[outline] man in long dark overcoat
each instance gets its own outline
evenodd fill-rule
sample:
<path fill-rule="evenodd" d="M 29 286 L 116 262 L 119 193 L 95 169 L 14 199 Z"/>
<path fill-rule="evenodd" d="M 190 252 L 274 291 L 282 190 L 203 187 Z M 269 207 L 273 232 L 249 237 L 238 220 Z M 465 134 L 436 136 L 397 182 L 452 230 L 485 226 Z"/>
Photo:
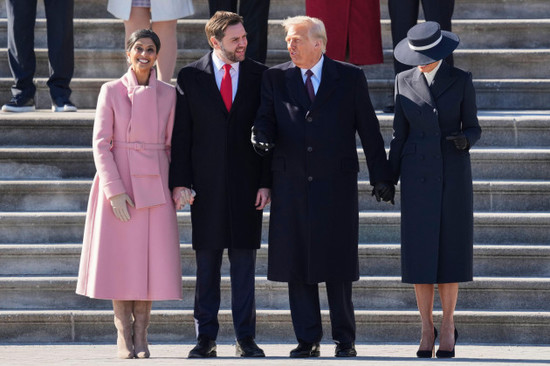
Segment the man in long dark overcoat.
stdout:
<path fill-rule="evenodd" d="M 191 207 L 192 229 L 192 246 L 195 251 L 197 267 L 194 316 L 197 324 L 197 345 L 188 355 L 192 358 L 216 356 L 216 339 L 219 327 L 217 316 L 220 304 L 220 269 L 224 248 L 228 248 L 232 294 L 232 313 L 237 342 L 237 354 L 246 357 L 260 357 L 265 355 L 254 341 L 256 321 L 254 287 L 256 251 L 260 246 L 262 218 L 262 210 L 269 201 L 271 180 L 269 168 L 250 144 L 250 132 L 260 101 L 261 75 L 267 67 L 245 57 L 247 42 L 242 18 L 235 13 L 217 12 L 206 25 L 207 38 L 214 50 L 197 61 L 186 66 L 179 72 L 177 84 L 177 102 L 172 144 L 172 159 L 170 169 L 170 184 L 177 207 L 182 197 L 190 198 L 192 188 L 197 193 Z"/>
<path fill-rule="evenodd" d="M 272 148 L 272 205 L 270 215 L 268 274 L 270 280 L 288 282 L 290 307 L 294 329 L 299 345 L 289 353 L 291 357 L 319 357 L 319 342 L 322 336 L 318 283 L 326 282 L 332 328 L 332 336 L 337 344 L 335 356 L 355 356 L 355 323 L 352 299 L 352 281 L 358 280 L 358 195 L 357 180 L 359 168 L 356 140 L 358 132 L 366 155 L 371 184 L 378 199 L 393 200 L 394 189 L 377 118 L 370 100 L 365 75 L 359 67 L 332 60 L 323 55 L 326 43 L 326 32 L 321 20 L 308 17 L 296 17 L 285 20 L 286 42 L 292 61 L 272 68 L 264 73 L 262 84 L 262 101 L 254 126 L 252 141 L 258 152 L 263 153 Z"/>

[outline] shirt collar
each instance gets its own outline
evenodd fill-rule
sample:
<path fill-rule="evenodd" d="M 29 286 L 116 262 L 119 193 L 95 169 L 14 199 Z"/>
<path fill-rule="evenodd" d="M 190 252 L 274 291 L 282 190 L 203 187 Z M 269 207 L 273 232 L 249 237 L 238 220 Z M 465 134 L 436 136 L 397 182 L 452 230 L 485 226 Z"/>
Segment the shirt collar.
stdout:
<path fill-rule="evenodd" d="M 321 80 L 322 69 L 324 60 L 324 55 L 322 55 L 319 61 L 312 67 L 310 69 L 313 73 L 315 77 L 319 80 Z M 300 68 L 302 76 L 304 79 L 306 77 L 305 73 L 306 73 L 308 69 L 304 69 Z"/>
<path fill-rule="evenodd" d="M 214 66 L 215 71 L 219 71 L 223 69 L 223 67 L 225 64 L 216 54 L 213 50 L 212 55 L 212 59 Z M 236 63 L 231 63 L 232 68 L 236 71 L 238 72 L 239 68 L 239 62 L 234 62 Z"/>
<path fill-rule="evenodd" d="M 431 83 L 435 77 L 436 74 L 440 67 L 442 63 L 442 60 L 439 60 L 439 62 L 437 66 L 431 71 L 427 73 L 423 73 L 426 78 L 428 82 L 428 85 L 431 84 Z"/>

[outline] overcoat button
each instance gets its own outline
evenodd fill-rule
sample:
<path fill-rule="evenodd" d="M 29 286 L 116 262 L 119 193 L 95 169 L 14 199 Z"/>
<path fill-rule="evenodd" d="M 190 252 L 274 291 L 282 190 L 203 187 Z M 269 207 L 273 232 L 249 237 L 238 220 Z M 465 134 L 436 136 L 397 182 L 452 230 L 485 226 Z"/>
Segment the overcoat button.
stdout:
<path fill-rule="evenodd" d="M 313 179 L 313 178 L 314 177 L 310 176 L 307 178 L 310 183 Z"/>
<path fill-rule="evenodd" d="M 306 119 L 307 122 L 312 122 L 313 120 L 314 119 L 310 116 L 309 115 Z"/>
<path fill-rule="evenodd" d="M 312 152 L 313 150 L 313 149 L 311 146 L 307 148 L 308 153 L 309 152 Z"/>

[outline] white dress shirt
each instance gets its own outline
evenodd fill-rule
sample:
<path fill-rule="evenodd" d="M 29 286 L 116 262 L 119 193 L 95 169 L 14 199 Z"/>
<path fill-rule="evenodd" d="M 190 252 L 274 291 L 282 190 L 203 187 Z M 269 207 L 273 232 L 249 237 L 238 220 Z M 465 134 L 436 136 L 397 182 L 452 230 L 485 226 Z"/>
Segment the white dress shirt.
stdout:
<path fill-rule="evenodd" d="M 221 84 L 225 71 L 223 67 L 225 64 L 216 54 L 215 52 L 212 52 L 212 58 L 215 74 L 216 83 L 219 90 L 221 88 Z M 230 74 L 232 81 L 232 101 L 234 101 L 238 86 L 239 74 L 239 67 L 240 63 L 236 62 L 231 64 Z"/>
<path fill-rule="evenodd" d="M 310 69 L 313 73 L 311 79 L 315 94 L 317 94 L 318 89 L 321 81 L 322 72 L 322 68 L 324 59 L 324 56 L 321 56 L 320 60 Z M 308 69 L 304 69 L 300 68 L 301 72 L 304 84 L 305 84 L 307 77 L 306 73 Z"/>

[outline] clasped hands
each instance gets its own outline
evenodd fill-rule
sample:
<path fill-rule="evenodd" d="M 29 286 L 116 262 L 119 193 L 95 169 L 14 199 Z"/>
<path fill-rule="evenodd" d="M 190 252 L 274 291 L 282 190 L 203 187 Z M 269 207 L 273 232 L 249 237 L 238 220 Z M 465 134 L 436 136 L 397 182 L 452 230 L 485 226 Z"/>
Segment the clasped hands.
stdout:
<path fill-rule="evenodd" d="M 258 154 L 263 156 L 268 154 L 270 150 L 271 150 L 275 147 L 275 143 L 270 143 L 267 138 L 263 132 L 258 130 L 254 127 L 252 127 L 251 138 L 251 142 L 255 150 Z"/>
<path fill-rule="evenodd" d="M 377 182 L 374 186 L 372 191 L 372 195 L 376 197 L 377 202 L 383 201 L 385 202 L 389 202 L 394 205 L 395 188 L 392 183 L 382 182 Z"/>
<path fill-rule="evenodd" d="M 191 206 L 194 201 L 194 197 L 196 196 L 196 192 L 192 189 L 185 187 L 174 187 L 172 191 L 172 198 L 174 202 L 176 209 L 179 210 L 183 208 L 188 202 Z"/>

